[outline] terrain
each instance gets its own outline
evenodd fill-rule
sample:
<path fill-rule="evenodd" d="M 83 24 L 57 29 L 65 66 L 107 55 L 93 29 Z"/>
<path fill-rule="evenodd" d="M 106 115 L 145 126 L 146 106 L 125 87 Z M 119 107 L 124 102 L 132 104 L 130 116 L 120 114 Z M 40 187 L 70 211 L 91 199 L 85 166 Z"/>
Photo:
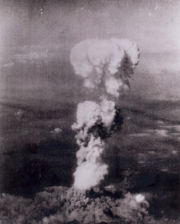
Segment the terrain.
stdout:
<path fill-rule="evenodd" d="M 130 101 L 127 100 L 119 102 L 124 120 L 121 130 L 106 141 L 106 149 L 103 156 L 104 161 L 109 165 L 109 173 L 99 188 L 83 193 L 78 193 L 71 187 L 73 183 L 73 172 L 76 166 L 76 155 L 77 147 L 71 126 L 75 119 L 76 104 L 70 103 L 58 104 L 59 108 L 43 109 L 43 110 L 36 106 L 27 106 L 23 104 L 2 102 L 1 105 L 1 178 L 1 191 L 0 204 L 1 208 L 0 219 L 4 223 L 63 223 L 72 221 L 75 223 L 96 223 L 92 217 L 87 221 L 78 220 L 79 212 L 83 215 L 83 212 L 93 215 L 95 205 L 104 208 L 99 200 L 106 204 L 111 203 L 108 207 L 112 214 L 108 215 L 101 209 L 102 217 L 107 216 L 106 219 L 98 220 L 97 223 L 175 223 L 179 223 L 180 204 L 179 203 L 180 188 L 179 183 L 179 171 L 180 121 L 178 117 L 180 106 L 179 102 L 155 101 L 154 102 Z M 59 206 L 65 197 L 67 202 L 74 197 L 81 202 L 88 198 L 95 204 L 83 210 L 81 204 L 76 212 L 77 207 L 73 207 L 76 215 L 70 220 L 62 219 L 61 215 L 65 213 L 67 204 Z M 131 212 L 130 204 L 123 202 L 131 201 L 137 194 L 144 195 L 146 203 L 141 206 L 136 206 L 135 213 Z M 125 218 L 121 213 L 118 219 L 114 213 L 112 203 L 116 201 L 121 211 L 126 208 Z M 67 192 L 71 192 L 71 196 L 66 196 Z"/>

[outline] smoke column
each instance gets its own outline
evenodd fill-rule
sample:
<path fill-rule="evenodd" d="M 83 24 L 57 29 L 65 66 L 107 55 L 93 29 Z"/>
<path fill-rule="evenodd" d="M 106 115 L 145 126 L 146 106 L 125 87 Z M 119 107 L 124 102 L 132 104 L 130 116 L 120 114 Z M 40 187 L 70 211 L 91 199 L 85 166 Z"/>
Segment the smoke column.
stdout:
<path fill-rule="evenodd" d="M 128 90 L 130 86 L 129 84 L 129 80 L 133 73 L 135 66 L 138 64 L 140 55 L 139 50 L 136 44 L 126 39 L 117 39 L 113 38 L 109 40 L 103 40 L 95 39 L 82 41 L 74 46 L 71 51 L 70 59 L 76 75 L 82 78 L 84 87 L 96 91 L 101 92 L 96 102 L 87 100 L 78 104 L 76 118 L 76 122 L 72 125 L 72 129 L 76 132 L 76 139 L 80 149 L 79 150 L 76 155 L 77 159 L 77 167 L 74 173 L 74 187 L 81 190 L 87 190 L 99 184 L 104 178 L 104 176 L 108 174 L 108 167 L 102 160 L 102 155 L 105 143 L 105 139 L 111 135 L 118 127 L 119 116 L 119 110 L 115 103 L 121 94 Z"/>

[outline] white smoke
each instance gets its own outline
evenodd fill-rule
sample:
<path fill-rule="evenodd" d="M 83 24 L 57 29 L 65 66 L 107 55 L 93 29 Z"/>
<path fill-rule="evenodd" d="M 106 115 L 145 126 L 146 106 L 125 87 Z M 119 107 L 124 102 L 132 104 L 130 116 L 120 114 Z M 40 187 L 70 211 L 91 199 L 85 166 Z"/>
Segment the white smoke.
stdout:
<path fill-rule="evenodd" d="M 89 189 L 89 188 L 98 184 L 104 177 L 108 172 L 108 168 L 107 165 L 102 162 L 101 158 L 102 152 L 103 154 L 104 144 L 100 138 L 96 138 L 91 135 L 90 140 L 87 147 L 81 146 L 81 147 L 77 154 L 78 166 L 74 174 L 75 179 L 74 183 L 74 187 L 83 190 Z"/>
<path fill-rule="evenodd" d="M 104 164 L 101 158 L 104 148 L 104 142 L 99 136 L 95 137 L 93 131 L 90 130 L 97 126 L 95 125 L 102 123 L 105 128 L 109 129 L 112 123 L 116 113 L 115 108 L 115 104 L 114 102 L 103 99 L 100 104 L 98 104 L 92 101 L 86 101 L 82 103 L 79 103 L 77 110 L 77 116 L 76 118 L 77 122 L 72 125 L 73 130 L 77 131 L 76 139 L 78 144 L 80 148 L 76 155 L 77 159 L 77 164 L 78 166 L 74 174 L 75 179 L 74 186 L 75 187 L 82 190 L 88 189 L 93 186 L 96 186 L 100 181 L 104 179 L 104 177 L 108 172 L 108 168 L 106 164 Z"/>
<path fill-rule="evenodd" d="M 91 128 L 98 120 L 101 120 L 107 128 L 110 124 L 111 124 L 114 118 L 115 112 L 115 103 L 112 101 L 105 99 L 101 99 L 103 100 L 99 104 L 95 102 L 91 101 L 86 101 L 82 103 L 79 103 L 77 110 L 77 120 L 75 124 L 73 125 L 73 129 L 83 129 L 81 128 L 87 129 Z"/>
<path fill-rule="evenodd" d="M 100 99 L 96 102 L 90 101 L 85 101 L 79 104 L 77 110 L 76 121 L 72 126 L 73 130 L 75 130 L 77 143 L 80 148 L 77 154 L 77 168 L 74 174 L 74 187 L 83 190 L 85 190 L 97 185 L 104 179 L 104 177 L 108 172 L 108 166 L 102 162 L 102 156 L 105 142 L 104 139 L 108 137 L 114 129 L 114 126 L 118 116 L 119 116 L 114 100 L 108 100 L 109 97 L 117 98 L 124 92 L 129 89 L 129 79 L 133 73 L 135 67 L 138 63 L 139 59 L 139 50 L 136 44 L 128 40 L 122 39 L 122 40 L 113 38 L 109 40 L 100 40 L 96 39 L 92 40 L 86 40 L 79 43 L 74 46 L 71 51 L 70 59 L 76 75 L 80 76 L 83 80 L 84 87 L 91 89 L 100 89 L 101 91 Z"/>
<path fill-rule="evenodd" d="M 86 40 L 81 42 L 73 47 L 71 51 L 70 59 L 73 66 L 75 72 L 78 76 L 82 77 L 84 82 L 84 86 L 88 88 L 97 88 L 101 85 L 103 85 L 107 93 L 113 96 L 118 97 L 122 93 L 118 91 L 120 91 L 128 89 L 128 80 L 132 73 L 134 68 L 137 64 L 139 60 L 139 50 L 136 44 L 128 40 L 122 39 L 116 39 L 115 38 L 108 40 L 97 40 L 99 39 L 91 40 Z"/>

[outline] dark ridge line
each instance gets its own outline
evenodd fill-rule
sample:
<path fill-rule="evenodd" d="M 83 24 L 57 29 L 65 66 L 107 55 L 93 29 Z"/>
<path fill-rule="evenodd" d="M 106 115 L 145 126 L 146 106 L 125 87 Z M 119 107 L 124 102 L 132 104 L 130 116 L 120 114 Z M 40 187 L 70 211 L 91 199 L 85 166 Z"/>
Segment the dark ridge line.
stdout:
<path fill-rule="evenodd" d="M 73 103 L 57 103 L 62 105 L 62 108 L 60 109 L 49 109 L 45 111 L 43 109 L 39 108 L 35 108 L 35 106 L 29 106 L 15 103 L 7 102 L 0 101 L 0 105 L 2 105 L 11 108 L 17 109 L 21 109 L 27 111 L 29 111 L 33 113 L 45 113 L 49 112 L 53 113 L 54 112 L 59 113 L 57 112 L 62 112 L 68 108 L 69 107 L 75 106 L 75 104 Z M 138 109 L 132 106 L 123 106 L 122 104 L 121 110 L 124 111 L 130 111 L 134 113 L 141 114 L 149 118 L 156 120 L 160 120 L 164 121 L 169 122 L 172 124 L 176 124 L 176 125 L 180 124 L 180 121 L 175 121 L 171 119 L 161 117 L 156 115 L 151 112 L 150 113 L 145 111 L 146 109 L 147 108 L 142 109 Z M 144 106 L 148 108 L 150 107 L 152 103 L 149 104 L 145 103 Z M 155 105 L 157 105 L 157 102 L 155 102 Z M 180 103 L 180 101 L 179 103 L 178 106 Z"/>
<path fill-rule="evenodd" d="M 57 111 L 61 112 L 66 109 L 67 109 L 67 107 L 71 106 L 74 104 L 68 103 L 57 103 L 62 105 L 62 108 L 60 109 L 50 109 L 46 110 L 46 111 L 40 108 L 35 108 L 35 106 L 30 106 L 14 103 L 12 103 L 0 101 L 0 105 L 11 108 L 17 109 L 21 109 L 27 111 L 29 111 L 33 113 L 41 112 L 39 113 L 55 112 L 59 112 Z M 65 108 L 65 109 L 63 108 L 64 106 Z"/>
<path fill-rule="evenodd" d="M 126 106 L 121 108 L 122 110 L 123 112 L 123 110 L 128 111 L 135 113 L 142 114 L 147 117 L 155 120 L 159 120 L 169 122 L 173 124 L 180 124 L 180 121 L 175 121 L 170 119 L 164 118 L 160 116 L 155 115 L 152 113 L 145 112 L 145 111 L 141 109 L 137 109 L 132 107 L 131 107 Z"/>

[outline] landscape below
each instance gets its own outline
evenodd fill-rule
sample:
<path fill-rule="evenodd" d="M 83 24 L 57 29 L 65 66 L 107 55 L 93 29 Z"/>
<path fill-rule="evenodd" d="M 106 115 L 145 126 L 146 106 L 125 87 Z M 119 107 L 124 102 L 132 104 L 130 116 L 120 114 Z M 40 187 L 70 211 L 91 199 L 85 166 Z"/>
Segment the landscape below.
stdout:
<path fill-rule="evenodd" d="M 51 110 L 40 110 L 35 107 L 27 107 L 16 104 L 1 103 L 1 155 L 0 160 L 1 173 L 0 220 L 4 223 L 93 223 L 169 223 L 179 223 L 179 188 L 179 157 L 180 135 L 180 122 L 172 115 L 172 111 L 178 112 L 180 106 L 178 102 L 137 103 L 121 105 L 124 122 L 121 130 L 106 141 L 106 147 L 103 158 L 109 167 L 109 173 L 99 187 L 85 192 L 78 192 L 71 188 L 73 181 L 73 172 L 76 166 L 76 155 L 77 147 L 71 127 L 75 117 L 76 104 L 62 104 L 59 109 Z M 138 204 L 134 199 L 138 194 L 144 197 L 143 203 Z"/>

